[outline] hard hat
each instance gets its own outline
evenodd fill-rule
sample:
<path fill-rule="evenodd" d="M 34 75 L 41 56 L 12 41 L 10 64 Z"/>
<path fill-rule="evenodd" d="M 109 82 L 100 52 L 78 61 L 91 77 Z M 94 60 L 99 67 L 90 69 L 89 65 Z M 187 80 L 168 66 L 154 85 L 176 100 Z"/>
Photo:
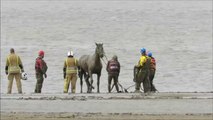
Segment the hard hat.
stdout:
<path fill-rule="evenodd" d="M 26 71 L 25 73 L 24 71 L 21 75 L 21 79 L 23 80 L 27 80 L 28 79 Z"/>
<path fill-rule="evenodd" d="M 68 51 L 67 57 L 68 56 L 74 56 L 74 55 L 73 51 Z"/>
<path fill-rule="evenodd" d="M 146 53 L 146 49 L 145 48 L 141 48 L 140 52 L 142 53 Z"/>
<path fill-rule="evenodd" d="M 44 51 L 42 50 L 39 51 L 39 56 L 44 56 Z"/>
<path fill-rule="evenodd" d="M 152 52 L 148 52 L 148 56 L 151 57 L 152 57 Z"/>

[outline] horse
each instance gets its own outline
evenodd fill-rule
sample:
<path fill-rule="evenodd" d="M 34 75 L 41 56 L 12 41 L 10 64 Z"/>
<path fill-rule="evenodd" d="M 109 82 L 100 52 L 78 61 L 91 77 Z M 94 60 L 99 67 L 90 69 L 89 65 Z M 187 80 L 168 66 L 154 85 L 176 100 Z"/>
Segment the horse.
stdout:
<path fill-rule="evenodd" d="M 101 92 L 100 91 L 99 88 L 101 72 L 102 68 L 101 58 L 103 58 L 105 53 L 104 54 L 103 44 L 101 43 L 95 43 L 96 45 L 95 53 L 92 55 L 84 55 L 79 58 L 79 75 L 81 88 L 81 92 L 82 94 L 83 80 L 82 81 L 83 77 L 83 75 L 87 85 L 87 93 L 91 93 L 94 88 L 92 84 L 93 84 L 93 74 L 97 74 L 97 93 Z M 90 82 L 89 80 L 90 77 Z"/>

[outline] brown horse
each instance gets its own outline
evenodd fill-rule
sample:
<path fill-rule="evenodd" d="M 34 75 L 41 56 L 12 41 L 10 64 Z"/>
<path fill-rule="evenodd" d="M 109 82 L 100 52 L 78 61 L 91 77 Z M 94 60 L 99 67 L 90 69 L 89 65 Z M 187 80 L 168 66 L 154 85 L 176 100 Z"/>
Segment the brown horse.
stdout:
<path fill-rule="evenodd" d="M 79 73 L 81 89 L 81 93 L 82 93 L 83 81 L 83 76 L 84 76 L 87 86 L 87 93 L 91 93 L 94 88 L 92 84 L 93 84 L 93 76 L 91 75 L 96 74 L 97 74 L 97 90 L 98 94 L 100 92 L 99 88 L 101 72 L 102 68 L 101 58 L 105 57 L 104 56 L 104 53 L 103 44 L 100 44 L 96 43 L 96 49 L 94 54 L 92 55 L 84 55 L 80 57 L 79 62 Z M 89 82 L 89 78 L 91 79 Z"/>

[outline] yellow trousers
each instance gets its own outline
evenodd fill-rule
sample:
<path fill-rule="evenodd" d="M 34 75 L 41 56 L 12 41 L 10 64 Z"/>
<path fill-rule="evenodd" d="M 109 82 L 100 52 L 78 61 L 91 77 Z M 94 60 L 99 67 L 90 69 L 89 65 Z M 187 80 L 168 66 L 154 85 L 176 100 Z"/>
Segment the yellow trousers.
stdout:
<path fill-rule="evenodd" d="M 10 94 L 11 94 L 12 90 L 12 88 L 14 77 L 16 79 L 16 83 L 18 91 L 18 93 L 22 93 L 22 89 L 21 78 L 21 74 L 19 73 L 9 73 L 8 78 L 8 89 L 7 93 Z"/>
<path fill-rule="evenodd" d="M 71 92 L 74 93 L 75 93 L 76 88 L 77 74 L 75 73 L 70 73 L 72 74 L 67 74 L 65 79 L 64 82 L 64 93 L 68 93 L 68 91 L 70 83 L 71 83 Z"/>

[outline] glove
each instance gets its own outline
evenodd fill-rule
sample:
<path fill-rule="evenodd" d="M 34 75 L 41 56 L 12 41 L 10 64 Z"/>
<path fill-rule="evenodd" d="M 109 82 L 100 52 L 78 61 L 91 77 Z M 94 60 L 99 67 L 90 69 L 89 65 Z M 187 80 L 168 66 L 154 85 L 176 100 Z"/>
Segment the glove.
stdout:
<path fill-rule="evenodd" d="M 63 78 L 64 76 L 64 80 L 66 78 L 66 74 L 65 72 Z"/>
<path fill-rule="evenodd" d="M 8 71 L 4 72 L 7 74 L 5 75 L 8 75 Z"/>
<path fill-rule="evenodd" d="M 22 74 L 24 71 L 24 69 L 21 69 Z"/>
<path fill-rule="evenodd" d="M 44 77 L 47 78 L 47 76 L 48 75 L 44 74 Z"/>

